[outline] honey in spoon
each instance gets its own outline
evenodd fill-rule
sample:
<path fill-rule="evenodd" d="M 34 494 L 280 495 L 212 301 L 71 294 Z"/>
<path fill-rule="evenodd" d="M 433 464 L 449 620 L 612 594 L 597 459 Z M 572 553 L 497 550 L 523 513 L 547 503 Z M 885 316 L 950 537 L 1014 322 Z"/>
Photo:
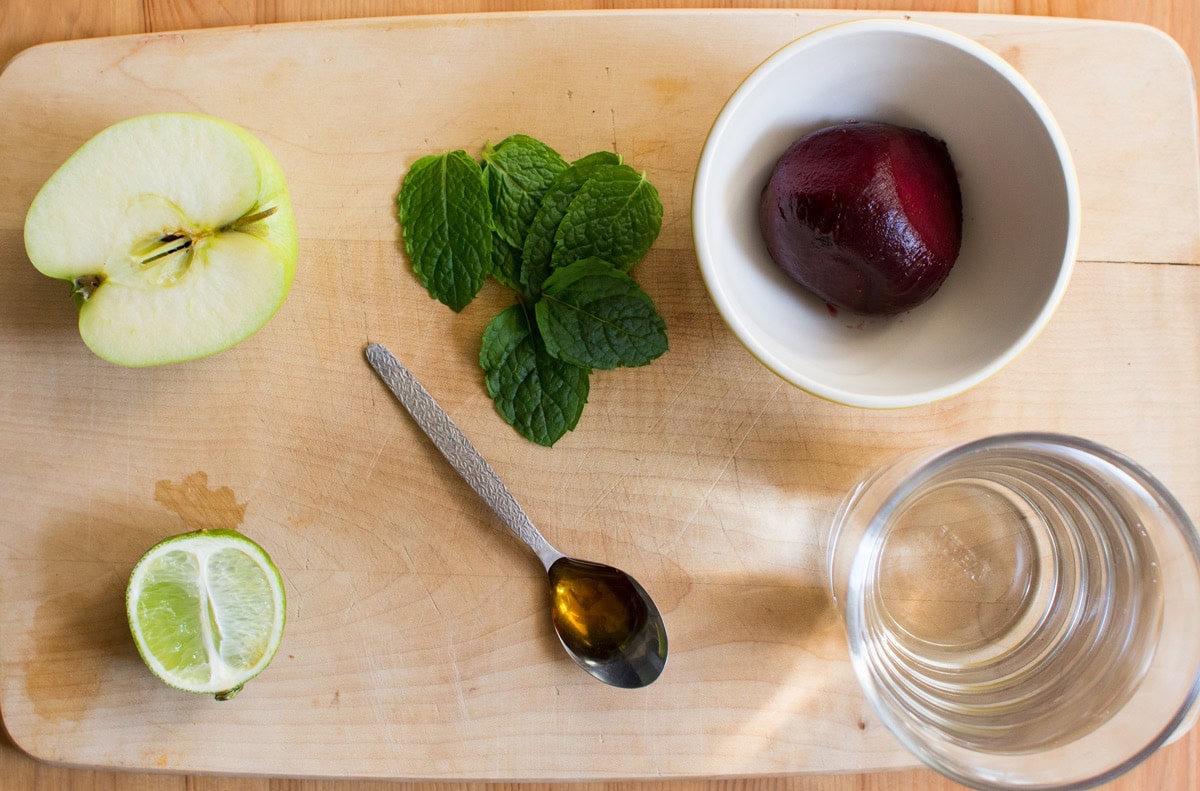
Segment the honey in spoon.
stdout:
<path fill-rule="evenodd" d="M 552 617 L 556 629 L 565 645 L 573 652 L 599 662 L 604 662 L 621 653 L 645 625 L 647 617 L 646 604 L 625 573 L 608 566 L 579 560 L 564 556 L 555 561 L 548 571 L 553 593 Z"/>

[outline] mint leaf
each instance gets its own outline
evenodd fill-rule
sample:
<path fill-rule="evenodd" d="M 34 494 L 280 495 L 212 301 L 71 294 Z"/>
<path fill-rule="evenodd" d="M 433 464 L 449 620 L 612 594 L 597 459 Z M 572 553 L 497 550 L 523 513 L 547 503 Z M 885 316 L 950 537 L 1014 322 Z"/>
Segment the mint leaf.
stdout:
<path fill-rule="evenodd" d="M 480 165 L 462 150 L 426 156 L 413 163 L 403 180 L 398 199 L 398 219 L 401 224 L 404 247 L 415 274 L 431 295 L 457 312 L 467 305 L 479 291 L 492 267 L 491 208 Z"/>
<path fill-rule="evenodd" d="M 567 168 L 567 164 L 558 153 L 544 143 L 525 135 L 512 135 L 495 147 L 486 146 L 483 153 L 484 171 L 493 212 L 494 227 L 499 236 L 518 250 L 523 248 L 527 232 L 544 194 L 558 174 Z"/>
<path fill-rule="evenodd" d="M 620 156 L 607 151 L 598 151 L 573 162 L 568 168 L 559 173 L 544 195 L 528 231 L 522 253 L 520 275 L 521 290 L 535 301 L 540 294 L 542 282 L 550 275 L 556 233 L 576 193 L 600 165 L 620 165 Z"/>
<path fill-rule="evenodd" d="M 522 305 L 515 305 L 498 314 L 485 329 L 479 360 L 484 373 L 487 390 L 501 416 L 521 434 L 538 445 L 551 446 L 568 431 L 576 426 L 588 397 L 590 372 L 586 369 L 563 362 L 549 355 Z"/>
<path fill-rule="evenodd" d="M 535 305 L 536 320 L 547 351 L 564 362 L 597 369 L 642 366 L 663 354 L 668 348 L 665 324 L 650 298 L 632 278 L 599 259 L 590 258 L 556 270 L 544 283 L 541 299 Z"/>
<path fill-rule="evenodd" d="M 643 175 L 624 164 L 598 167 L 576 193 L 556 233 L 552 262 L 554 267 L 562 267 L 583 259 L 596 257 L 608 262 L 621 271 L 626 271 L 643 258 L 661 230 L 663 209 L 657 191 Z"/>
<path fill-rule="evenodd" d="M 519 279 L 521 260 L 520 252 L 502 239 L 497 234 L 493 234 L 492 245 L 492 257 L 493 265 L 491 274 L 500 284 L 517 291 L 522 291 Z"/>

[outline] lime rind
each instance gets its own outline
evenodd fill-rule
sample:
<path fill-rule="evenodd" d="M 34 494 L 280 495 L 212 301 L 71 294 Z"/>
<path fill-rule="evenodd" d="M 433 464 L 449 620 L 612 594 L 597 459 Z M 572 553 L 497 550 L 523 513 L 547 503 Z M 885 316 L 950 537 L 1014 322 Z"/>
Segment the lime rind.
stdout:
<path fill-rule="evenodd" d="M 286 597 L 281 576 L 265 550 L 242 534 L 231 530 L 205 530 L 167 538 L 147 551 L 132 571 L 126 593 L 127 616 L 136 647 L 149 669 L 166 684 L 184 691 L 214 695 L 221 700 L 230 698 L 269 665 L 278 649 L 286 620 Z"/>

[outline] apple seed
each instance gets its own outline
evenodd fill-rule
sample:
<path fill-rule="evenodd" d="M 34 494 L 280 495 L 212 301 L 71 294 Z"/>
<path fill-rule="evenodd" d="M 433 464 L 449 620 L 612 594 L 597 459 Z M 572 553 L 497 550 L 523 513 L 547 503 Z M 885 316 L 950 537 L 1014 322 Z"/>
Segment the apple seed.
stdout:
<path fill-rule="evenodd" d="M 156 261 L 174 253 L 190 248 L 193 242 L 192 238 L 184 237 L 176 234 L 173 234 L 163 237 L 163 240 L 177 241 L 183 238 L 183 241 L 175 246 L 164 249 L 158 248 L 158 251 L 140 260 L 139 265 L 144 268 Z"/>
<path fill-rule="evenodd" d="M 277 208 L 273 206 L 252 214 L 245 215 L 232 223 L 221 230 L 239 230 L 247 226 L 270 217 L 276 212 Z"/>

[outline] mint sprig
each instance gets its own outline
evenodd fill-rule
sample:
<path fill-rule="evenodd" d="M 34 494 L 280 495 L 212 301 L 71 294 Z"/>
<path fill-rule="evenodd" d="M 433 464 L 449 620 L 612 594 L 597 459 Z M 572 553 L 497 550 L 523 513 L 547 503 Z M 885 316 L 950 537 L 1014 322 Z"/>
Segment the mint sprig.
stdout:
<path fill-rule="evenodd" d="M 487 391 L 502 418 L 529 440 L 549 447 L 576 426 L 588 397 L 591 371 L 645 365 L 668 351 L 665 323 L 650 298 L 627 272 L 646 255 L 661 230 L 663 210 L 658 192 L 645 177 L 611 152 L 597 151 L 568 165 L 554 149 L 527 135 L 512 135 L 494 147 L 485 145 L 479 163 L 460 151 L 419 159 L 405 176 L 398 201 L 405 249 L 417 276 L 433 296 L 458 311 L 473 299 L 489 274 L 501 284 L 518 292 L 518 302 L 495 317 L 484 332 L 479 358 Z"/>

